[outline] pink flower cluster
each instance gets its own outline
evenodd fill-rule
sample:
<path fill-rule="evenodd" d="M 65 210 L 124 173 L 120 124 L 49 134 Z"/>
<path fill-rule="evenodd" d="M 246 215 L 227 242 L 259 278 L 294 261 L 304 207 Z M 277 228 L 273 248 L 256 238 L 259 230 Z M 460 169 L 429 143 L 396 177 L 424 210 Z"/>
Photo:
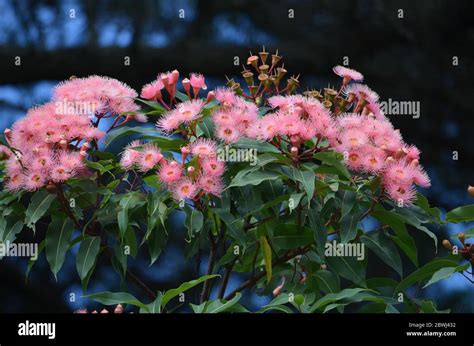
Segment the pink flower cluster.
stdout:
<path fill-rule="evenodd" d="M 357 172 L 363 172 L 380 175 L 382 184 L 388 196 L 395 201 L 401 204 L 409 204 L 414 200 L 416 193 L 413 187 L 414 184 L 427 188 L 430 184 L 429 178 L 419 163 L 420 152 L 414 145 L 410 146 L 403 142 L 400 132 L 394 129 L 388 119 L 376 118 L 374 116 L 350 113 L 337 118 L 338 135 L 333 144 L 335 149 L 344 154 L 345 160 L 348 167 Z"/>
<path fill-rule="evenodd" d="M 170 133 L 177 129 L 180 125 L 185 124 L 187 125 L 191 122 L 197 119 L 202 115 L 201 113 L 204 103 L 202 100 L 191 100 L 180 103 L 173 109 L 165 113 L 160 119 L 157 124 L 157 126 L 162 132 Z"/>
<path fill-rule="evenodd" d="M 317 137 L 331 139 L 335 138 L 336 132 L 333 119 L 325 107 L 316 98 L 310 98 L 298 95 L 292 96 L 277 96 L 271 97 L 268 101 L 271 107 L 277 110 L 258 119 L 253 123 L 248 131 L 250 137 L 262 140 L 268 140 L 272 141 L 276 136 L 278 139 L 287 138 L 293 146 L 297 146 L 306 141 Z"/>
<path fill-rule="evenodd" d="M 181 148 L 181 162 L 171 159 L 164 159 L 158 148 L 151 144 L 145 144 L 139 149 L 140 143 L 136 141 L 131 143 L 122 154 L 121 165 L 126 170 L 137 168 L 142 172 L 146 172 L 152 169 L 157 169 L 158 180 L 162 183 L 165 188 L 172 192 L 173 197 L 177 202 L 186 199 L 193 199 L 204 194 L 208 194 L 218 196 L 222 193 L 223 187 L 222 176 L 225 169 L 225 164 L 217 159 L 217 147 L 215 142 L 209 139 L 198 138 L 197 140 L 185 147 Z M 195 156 L 196 160 L 192 160 Z"/>
<path fill-rule="evenodd" d="M 33 191 L 51 183 L 58 183 L 63 182 L 72 177 L 82 174 L 86 171 L 83 159 L 87 154 L 88 143 L 101 138 L 105 134 L 92 126 L 87 116 L 72 114 L 62 114 L 56 109 L 57 105 L 51 102 L 44 105 L 30 109 L 25 117 L 14 124 L 12 128 L 5 131 L 6 138 L 10 147 L 6 170 L 8 178 L 6 188 L 11 191 L 16 191 L 22 189 Z M 76 143 L 75 147 L 72 142 Z"/>
<path fill-rule="evenodd" d="M 178 70 L 172 70 L 174 71 L 159 74 L 156 80 L 143 86 L 140 96 L 145 99 L 150 100 L 163 102 L 163 89 L 166 90 L 171 99 L 175 99 L 180 74 Z M 201 74 L 192 73 L 189 78 L 183 78 L 182 83 L 183 88 L 190 99 L 191 99 L 191 89 L 193 93 L 194 99 L 197 99 L 200 90 L 206 90 L 205 77 Z"/>
<path fill-rule="evenodd" d="M 220 102 L 221 106 L 218 110 L 213 113 L 212 117 L 216 127 L 216 136 L 223 141 L 227 143 L 232 143 L 237 142 L 243 136 L 251 137 L 250 126 L 256 122 L 258 118 L 258 109 L 255 104 L 247 101 L 243 98 L 235 95 L 232 90 L 224 88 L 216 90 L 215 98 Z"/>
<path fill-rule="evenodd" d="M 57 102 L 73 103 L 77 107 L 83 107 L 83 109 L 92 110 L 92 114 L 85 114 L 91 116 L 99 114 L 106 114 L 111 113 L 115 115 L 126 113 L 135 112 L 139 110 L 139 106 L 133 101 L 138 95 L 135 91 L 127 85 L 113 78 L 93 75 L 86 78 L 76 78 L 65 81 L 61 83 L 54 89 L 53 100 Z M 138 121 L 146 121 L 146 117 L 135 115 Z"/>

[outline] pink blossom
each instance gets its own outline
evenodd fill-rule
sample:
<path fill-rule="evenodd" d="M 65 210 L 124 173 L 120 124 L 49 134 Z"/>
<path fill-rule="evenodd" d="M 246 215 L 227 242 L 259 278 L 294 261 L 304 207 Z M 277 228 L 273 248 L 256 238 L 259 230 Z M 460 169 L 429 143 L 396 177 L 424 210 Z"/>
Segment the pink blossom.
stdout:
<path fill-rule="evenodd" d="M 205 192 L 213 195 L 219 197 L 221 194 L 223 190 L 223 184 L 221 179 L 217 177 L 212 177 L 200 176 L 197 181 L 197 186 Z"/>
<path fill-rule="evenodd" d="M 174 161 L 168 162 L 170 161 L 165 161 L 161 166 L 158 172 L 158 177 L 161 182 L 169 185 L 175 183 L 182 177 L 183 173 L 182 169 L 178 162 Z"/>
<path fill-rule="evenodd" d="M 70 102 L 78 105 L 89 106 L 93 106 L 95 113 L 109 113 L 119 114 L 137 111 L 139 107 L 132 100 L 138 96 L 136 92 L 127 85 L 113 78 L 98 76 L 94 75 L 86 78 L 76 78 L 62 82 L 56 87 L 53 93 L 53 101 L 66 102 Z"/>
<path fill-rule="evenodd" d="M 146 172 L 150 170 L 156 166 L 163 158 L 163 154 L 162 156 L 160 149 L 156 145 L 148 143 L 144 145 L 140 154 L 139 161 L 139 167 L 142 172 Z"/>
<path fill-rule="evenodd" d="M 201 161 L 203 174 L 205 176 L 215 177 L 219 177 L 222 176 L 225 170 L 225 166 L 224 162 L 220 161 L 217 158 L 211 157 L 207 158 Z"/>
<path fill-rule="evenodd" d="M 162 99 L 161 98 L 161 91 L 164 87 L 163 83 L 159 78 L 151 83 L 144 85 L 141 92 L 141 97 L 145 99 L 152 100 Z"/>
<path fill-rule="evenodd" d="M 215 155 L 217 147 L 216 143 L 213 140 L 200 138 L 191 144 L 191 153 L 200 157 L 207 157 L 211 155 Z"/>
<path fill-rule="evenodd" d="M 181 178 L 174 186 L 173 184 L 172 190 L 173 198 L 178 201 L 181 201 L 188 198 L 193 198 L 197 195 L 198 189 L 197 185 L 193 183 L 191 179 L 187 178 Z"/>
<path fill-rule="evenodd" d="M 378 101 L 379 99 L 379 95 L 374 91 L 367 86 L 362 84 L 355 83 L 348 86 L 344 89 L 344 91 L 347 95 L 352 94 L 354 94 L 358 99 L 359 100 L 364 100 L 370 103 L 374 103 Z"/>
<path fill-rule="evenodd" d="M 195 96 L 196 97 L 201 89 L 206 90 L 207 88 L 207 86 L 205 84 L 205 79 L 203 75 L 202 74 L 198 74 L 192 73 L 189 80 L 190 82 L 191 87 L 193 88 L 193 92 Z"/>
<path fill-rule="evenodd" d="M 363 80 L 363 75 L 357 71 L 343 66 L 338 65 L 333 68 L 334 73 L 339 76 L 344 78 L 348 81 L 350 80 L 359 81 Z"/>
<path fill-rule="evenodd" d="M 234 126 L 230 125 L 223 125 L 225 126 L 220 126 L 217 130 L 217 137 L 227 143 L 232 143 L 236 142 L 241 138 L 241 134 Z"/>

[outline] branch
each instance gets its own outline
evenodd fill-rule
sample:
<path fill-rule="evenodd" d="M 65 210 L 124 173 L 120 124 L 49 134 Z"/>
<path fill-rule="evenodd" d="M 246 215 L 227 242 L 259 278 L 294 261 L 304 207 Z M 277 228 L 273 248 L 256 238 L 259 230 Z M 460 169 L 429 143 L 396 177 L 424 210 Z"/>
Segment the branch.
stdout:
<path fill-rule="evenodd" d="M 63 191 L 62 186 L 58 186 L 58 195 L 60 203 L 63 209 L 71 220 L 72 220 L 76 227 L 82 230 L 83 228 L 79 221 L 75 216 L 68 204 Z M 126 269 L 126 276 L 130 278 L 130 279 L 138 288 L 142 289 L 147 296 L 153 300 L 155 300 L 156 296 L 154 292 L 142 281 L 134 274 L 130 270 Z M 111 261 L 113 255 L 108 247 L 105 247 L 104 252 Z M 87 234 L 95 236 L 97 235 L 95 232 L 87 227 L 85 231 Z M 102 243 L 102 237 L 101 240 Z"/>
<path fill-rule="evenodd" d="M 263 272 L 254 277 L 251 278 L 243 283 L 237 288 L 228 294 L 224 299 L 229 300 L 233 298 L 235 294 L 244 290 L 252 287 L 262 278 L 267 275 L 265 270 Z M 307 252 L 311 249 L 311 246 L 308 246 L 294 250 L 289 251 L 283 256 L 277 260 L 273 263 L 272 267 L 275 267 L 290 260 L 299 255 L 303 254 Z"/>
<path fill-rule="evenodd" d="M 213 236 L 211 232 L 209 232 L 210 247 L 210 251 L 206 275 L 211 275 L 213 271 L 217 253 L 217 246 L 216 241 Z M 201 304 L 209 298 L 210 291 L 211 285 L 211 280 L 206 280 L 204 283 L 200 299 Z"/>

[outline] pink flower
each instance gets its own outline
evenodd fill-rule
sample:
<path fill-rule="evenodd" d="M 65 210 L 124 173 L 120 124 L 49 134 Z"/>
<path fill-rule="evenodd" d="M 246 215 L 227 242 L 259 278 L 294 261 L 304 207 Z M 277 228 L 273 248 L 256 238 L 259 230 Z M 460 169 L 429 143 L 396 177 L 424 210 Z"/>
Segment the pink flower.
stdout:
<path fill-rule="evenodd" d="M 139 107 L 132 100 L 138 96 L 136 92 L 127 85 L 113 78 L 98 76 L 94 75 L 86 78 L 77 78 L 60 83 L 55 89 L 53 95 L 53 101 L 66 102 L 81 106 L 85 109 L 93 109 L 93 113 L 110 113 L 119 114 L 137 111 Z"/>
<path fill-rule="evenodd" d="M 181 201 L 188 198 L 194 198 L 196 195 L 198 191 L 198 187 L 188 178 L 181 178 L 172 188 L 172 192 L 173 198 L 177 201 Z"/>
<path fill-rule="evenodd" d="M 158 177 L 161 182 L 168 185 L 175 183 L 182 177 L 183 173 L 183 171 L 181 167 L 178 162 L 174 161 L 169 162 L 165 161 L 161 166 L 158 172 Z"/>
<path fill-rule="evenodd" d="M 215 92 L 215 98 L 220 102 L 223 107 L 231 107 L 235 102 L 237 98 L 237 97 L 233 91 L 229 88 L 217 88 Z"/>
<path fill-rule="evenodd" d="M 203 160 L 202 161 L 202 168 L 203 176 L 212 177 L 218 177 L 222 176 L 225 170 L 225 166 L 224 162 L 218 160 L 218 159 L 214 157 L 210 157 Z"/>
<path fill-rule="evenodd" d="M 198 179 L 197 184 L 200 189 L 201 189 L 205 192 L 213 195 L 219 197 L 221 194 L 223 190 L 223 184 L 221 179 L 217 177 L 212 177 L 200 176 Z"/>
<path fill-rule="evenodd" d="M 165 113 L 163 117 L 159 120 L 157 124 L 158 128 L 165 132 L 169 133 L 176 129 L 180 125 L 184 123 L 188 123 L 200 117 L 200 113 L 204 104 L 202 100 L 189 100 L 181 103 L 174 109 Z"/>
<path fill-rule="evenodd" d="M 196 97 L 201 89 L 206 90 L 207 88 L 207 86 L 205 84 L 205 79 L 203 75 L 202 74 L 198 74 L 192 73 L 189 80 L 190 82 L 191 87 L 193 88 L 193 92 L 195 96 Z"/>
<path fill-rule="evenodd" d="M 364 100 L 370 103 L 374 103 L 378 101 L 379 99 L 379 95 L 367 86 L 362 84 L 355 83 L 348 86 L 344 89 L 344 91 L 347 95 L 352 94 L 353 94 L 360 100 Z"/>
<path fill-rule="evenodd" d="M 191 101 L 186 101 L 179 104 L 175 110 L 177 112 L 176 115 L 183 123 L 187 123 L 198 118 L 202 109 L 203 105 L 204 105 L 202 100 L 189 100 Z"/>
<path fill-rule="evenodd" d="M 67 180 L 73 176 L 74 172 L 70 170 L 69 170 L 64 166 L 60 164 L 55 166 L 51 169 L 51 178 L 53 182 L 63 182 Z"/>
<path fill-rule="evenodd" d="M 334 73 L 339 76 L 345 78 L 343 79 L 347 80 L 346 84 L 349 80 L 359 81 L 363 80 L 363 75 L 357 71 L 343 66 L 338 65 L 340 66 L 335 66 L 333 69 Z"/>
<path fill-rule="evenodd" d="M 356 171 L 362 168 L 364 158 L 363 154 L 360 150 L 354 149 L 350 149 L 346 151 L 345 150 L 344 155 L 346 158 L 345 162 L 349 168 Z"/>
<path fill-rule="evenodd" d="M 401 206 L 405 206 L 411 204 L 415 200 L 416 196 L 416 192 L 414 188 L 410 185 L 399 182 L 392 182 L 384 186 L 389 197 Z"/>
<path fill-rule="evenodd" d="M 201 157 L 207 157 L 211 155 L 215 155 L 217 149 L 217 145 L 216 144 L 213 140 L 200 138 L 191 144 L 191 153 L 194 155 Z"/>
<path fill-rule="evenodd" d="M 44 185 L 46 181 L 45 177 L 43 173 L 39 171 L 30 171 L 25 175 L 24 182 L 25 188 L 30 191 L 34 191 L 39 189 L 40 188 Z"/>
<path fill-rule="evenodd" d="M 164 87 L 164 86 L 163 82 L 159 79 L 151 83 L 144 85 L 141 92 L 141 96 L 142 98 L 150 100 L 154 100 L 161 99 L 161 91 Z"/>
<path fill-rule="evenodd" d="M 121 167 L 125 170 L 129 170 L 133 168 L 134 165 L 138 164 L 139 161 L 141 156 L 141 152 L 139 150 L 135 149 L 136 147 L 141 146 L 141 142 L 139 140 L 135 140 L 128 144 L 125 149 L 122 155 L 120 163 Z"/>
<path fill-rule="evenodd" d="M 160 149 L 156 145 L 148 143 L 143 146 L 143 150 L 141 151 L 138 164 L 141 171 L 146 172 L 154 168 L 163 158 L 163 154 L 162 156 Z"/>
<path fill-rule="evenodd" d="M 240 139 L 241 135 L 241 134 L 234 126 L 230 125 L 226 125 L 219 127 L 217 130 L 217 137 L 227 143 L 232 143 L 236 142 Z"/>

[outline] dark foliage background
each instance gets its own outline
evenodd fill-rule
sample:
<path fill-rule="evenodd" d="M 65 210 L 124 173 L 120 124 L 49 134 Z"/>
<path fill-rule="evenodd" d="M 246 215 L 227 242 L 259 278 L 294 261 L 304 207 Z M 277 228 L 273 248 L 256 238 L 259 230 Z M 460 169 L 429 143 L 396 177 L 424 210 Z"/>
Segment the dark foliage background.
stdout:
<path fill-rule="evenodd" d="M 48 101 L 54 84 L 73 75 L 101 74 L 117 78 L 139 90 L 144 83 L 153 80 L 158 72 L 178 68 L 183 75 L 192 72 L 203 72 L 212 86 L 226 82 L 224 76 L 239 76 L 240 67 L 234 65 L 234 56 L 244 62 L 249 50 L 256 53 L 263 44 L 272 51 L 278 48 L 284 57 L 289 71 L 302 76 L 302 87 L 319 88 L 339 82 L 330 69 L 348 56 L 351 66 L 364 73 L 366 83 L 380 94 L 382 100 L 419 101 L 421 105 L 421 116 L 418 120 L 406 115 L 390 115 L 392 121 L 401 131 L 406 141 L 415 144 L 423 151 L 422 160 L 432 179 L 433 187 L 425 192 L 432 203 L 446 210 L 461 204 L 472 203 L 465 191 L 467 184 L 473 182 L 474 155 L 473 116 L 474 38 L 473 1 L 427 1 L 322 1 L 292 0 L 272 1 L 214 0 L 108 1 L 0 0 L 0 129 L 5 128 L 24 115 L 28 107 Z M 71 311 L 86 305 L 75 270 L 74 257 L 70 255 L 56 283 L 43 257 L 25 282 L 26 261 L 22 259 L 5 259 L 0 262 L 0 312 L 50 312 Z M 197 275 L 194 264 L 185 263 L 182 253 L 183 240 L 182 217 L 175 214 L 175 229 L 168 248 L 157 263 L 149 268 L 145 255 L 132 265 L 153 288 L 167 289 Z M 440 307 L 460 312 L 474 312 L 473 298 L 474 288 L 460 276 L 434 285 L 424 293 L 436 297 Z M 90 285 L 90 291 L 117 290 L 121 287 L 117 276 L 109 267 L 100 266 Z M 259 306 L 270 298 L 253 295 L 246 302 L 251 306 Z M 426 242 L 425 257 L 433 255 L 430 240 L 420 237 Z M 452 227 L 441 231 L 446 235 L 460 229 Z M 14 66 L 15 56 L 21 57 L 21 66 Z M 40 226 L 34 239 L 39 239 L 44 231 Z M 240 278 L 234 278 L 229 289 L 238 285 Z M 70 302 L 70 293 L 76 293 L 76 302 Z M 124 57 L 130 57 L 131 65 L 124 65 Z M 453 56 L 458 57 L 459 65 L 453 66 Z M 290 9 L 294 10 L 294 19 L 287 16 Z M 453 161 L 453 150 L 458 153 L 459 159 Z M 184 18 L 179 17 L 180 10 L 184 10 Z M 205 267 L 205 257 L 200 266 Z"/>

